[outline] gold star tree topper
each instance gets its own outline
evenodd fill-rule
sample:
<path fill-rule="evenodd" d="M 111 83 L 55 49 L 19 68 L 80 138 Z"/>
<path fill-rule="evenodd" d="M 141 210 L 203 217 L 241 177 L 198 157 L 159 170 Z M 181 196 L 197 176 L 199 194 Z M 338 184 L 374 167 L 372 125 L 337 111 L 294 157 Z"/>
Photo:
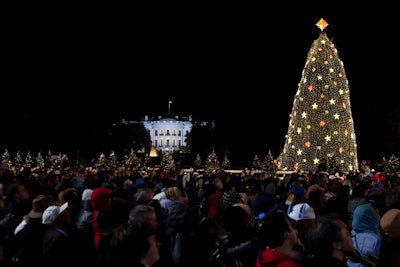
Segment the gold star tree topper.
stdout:
<path fill-rule="evenodd" d="M 320 27 L 321 32 L 322 31 L 329 25 L 322 17 L 316 24 L 319 29 Z"/>

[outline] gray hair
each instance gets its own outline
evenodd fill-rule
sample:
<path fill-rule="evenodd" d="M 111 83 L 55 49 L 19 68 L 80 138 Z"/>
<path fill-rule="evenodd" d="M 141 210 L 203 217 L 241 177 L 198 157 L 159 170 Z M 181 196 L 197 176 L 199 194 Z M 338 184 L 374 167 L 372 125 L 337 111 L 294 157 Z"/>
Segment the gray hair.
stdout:
<path fill-rule="evenodd" d="M 137 204 L 137 205 L 133 207 L 130 211 L 129 216 L 129 222 L 132 223 L 139 223 L 149 221 L 149 214 L 154 213 L 155 213 L 155 208 L 152 206 L 144 204 Z"/>

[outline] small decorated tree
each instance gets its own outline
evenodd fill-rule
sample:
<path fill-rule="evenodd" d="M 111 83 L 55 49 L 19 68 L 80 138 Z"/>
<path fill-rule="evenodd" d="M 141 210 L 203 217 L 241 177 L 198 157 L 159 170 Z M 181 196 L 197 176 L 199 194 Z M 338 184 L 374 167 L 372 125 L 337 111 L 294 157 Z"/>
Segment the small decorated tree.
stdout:
<path fill-rule="evenodd" d="M 384 156 L 383 161 L 383 170 L 386 172 L 395 172 L 400 170 L 400 167 L 399 158 L 392 154 L 388 160 L 386 160 Z"/>
<path fill-rule="evenodd" d="M 162 158 L 160 164 L 163 169 L 170 172 L 171 170 L 172 172 L 175 168 L 175 162 L 171 154 L 167 153 L 165 153 Z"/>
<path fill-rule="evenodd" d="M 33 163 L 33 161 L 30 151 L 28 151 L 25 158 L 25 167 L 30 168 L 32 167 Z"/>
<path fill-rule="evenodd" d="M 106 157 L 104 153 L 101 153 L 98 158 L 96 164 L 95 162 L 95 167 L 98 168 L 104 168 L 106 165 L 107 161 Z"/>
<path fill-rule="evenodd" d="M 18 170 L 24 167 L 24 160 L 23 160 L 21 155 L 20 152 L 21 151 L 17 151 L 16 155 L 14 159 L 14 164 L 16 169 Z"/>
<path fill-rule="evenodd" d="M 111 151 L 107 161 L 107 167 L 111 168 L 112 169 L 116 169 L 114 168 L 118 167 L 118 163 L 119 165 L 118 161 L 115 151 Z"/>
<path fill-rule="evenodd" d="M 41 168 L 44 168 L 45 166 L 45 161 L 41 153 L 42 152 L 38 152 L 38 154 L 36 158 L 37 166 Z"/>
<path fill-rule="evenodd" d="M 146 153 L 143 161 L 143 166 L 147 168 L 148 167 L 150 167 L 150 158 L 148 153 Z"/>
<path fill-rule="evenodd" d="M 219 169 L 220 163 L 216 154 L 214 150 L 212 150 L 212 151 L 207 158 L 205 162 L 205 171 L 209 173 L 215 170 Z"/>
<path fill-rule="evenodd" d="M 221 165 L 222 169 L 225 170 L 231 169 L 230 168 L 230 160 L 229 160 L 227 155 L 225 155 L 224 159 Z"/>
<path fill-rule="evenodd" d="M 259 159 L 258 155 L 255 155 L 255 156 L 252 163 L 251 167 L 255 170 L 260 170 L 261 168 L 261 163 Z"/>
<path fill-rule="evenodd" d="M 197 154 L 195 159 L 194 162 L 194 169 L 197 169 L 195 170 L 203 168 L 203 164 L 201 158 L 199 154 Z"/>
<path fill-rule="evenodd" d="M 266 154 L 263 162 L 262 163 L 262 171 L 267 173 L 271 176 L 275 176 L 278 168 L 277 167 L 277 163 L 272 154 L 271 150 L 269 150 L 267 154 Z"/>
<path fill-rule="evenodd" d="M 2 169 L 12 169 L 13 167 L 13 165 L 12 161 L 11 156 L 8 150 L 6 149 L 3 155 L 2 156 Z"/>

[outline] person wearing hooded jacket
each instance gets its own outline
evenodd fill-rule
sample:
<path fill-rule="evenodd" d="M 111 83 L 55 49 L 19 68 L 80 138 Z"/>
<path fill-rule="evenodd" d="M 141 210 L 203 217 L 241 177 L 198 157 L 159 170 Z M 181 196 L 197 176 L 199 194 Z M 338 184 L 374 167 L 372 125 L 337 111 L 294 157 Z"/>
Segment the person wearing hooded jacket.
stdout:
<path fill-rule="evenodd" d="M 81 199 L 82 203 L 81 208 L 76 217 L 74 222 L 76 230 L 76 235 L 79 241 L 78 243 L 80 250 L 79 248 L 80 257 L 82 261 L 82 265 L 86 266 L 91 263 L 95 261 L 96 251 L 95 246 L 93 240 L 94 240 L 93 219 L 93 209 L 91 201 L 92 189 L 86 189 L 82 192 Z"/>
<path fill-rule="evenodd" d="M 91 202 L 93 210 L 93 219 L 92 219 L 94 235 L 94 242 L 96 250 L 100 250 L 100 243 L 103 233 L 108 230 L 112 228 L 112 221 L 110 217 L 111 197 L 113 190 L 109 188 L 103 187 L 99 187 L 94 189 L 91 195 Z"/>
<path fill-rule="evenodd" d="M 353 244 L 355 249 L 359 252 L 361 257 L 364 259 L 368 258 L 367 254 L 368 252 L 374 255 L 379 255 L 382 242 L 382 238 L 380 234 L 380 217 L 377 211 L 370 203 L 366 203 L 358 206 L 354 211 L 352 223 L 352 229 L 351 231 Z M 362 267 L 365 265 L 361 262 L 355 262 L 350 259 L 347 261 L 347 265 L 351 267 Z"/>

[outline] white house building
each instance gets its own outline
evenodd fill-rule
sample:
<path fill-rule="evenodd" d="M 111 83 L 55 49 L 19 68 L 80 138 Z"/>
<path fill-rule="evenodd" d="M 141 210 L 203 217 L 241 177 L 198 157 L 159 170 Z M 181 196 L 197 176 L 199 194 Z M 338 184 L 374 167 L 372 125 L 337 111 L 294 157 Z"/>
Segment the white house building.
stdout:
<path fill-rule="evenodd" d="M 142 123 L 149 133 L 151 138 L 152 146 L 162 153 L 169 153 L 171 154 L 180 149 L 181 146 L 187 146 L 186 139 L 187 135 L 191 132 L 193 125 L 192 116 L 186 117 L 181 117 L 177 116 L 173 117 L 163 117 L 161 116 L 149 118 L 146 114 L 144 120 L 136 121 L 128 121 L 124 119 L 122 120 L 122 124 Z"/>

